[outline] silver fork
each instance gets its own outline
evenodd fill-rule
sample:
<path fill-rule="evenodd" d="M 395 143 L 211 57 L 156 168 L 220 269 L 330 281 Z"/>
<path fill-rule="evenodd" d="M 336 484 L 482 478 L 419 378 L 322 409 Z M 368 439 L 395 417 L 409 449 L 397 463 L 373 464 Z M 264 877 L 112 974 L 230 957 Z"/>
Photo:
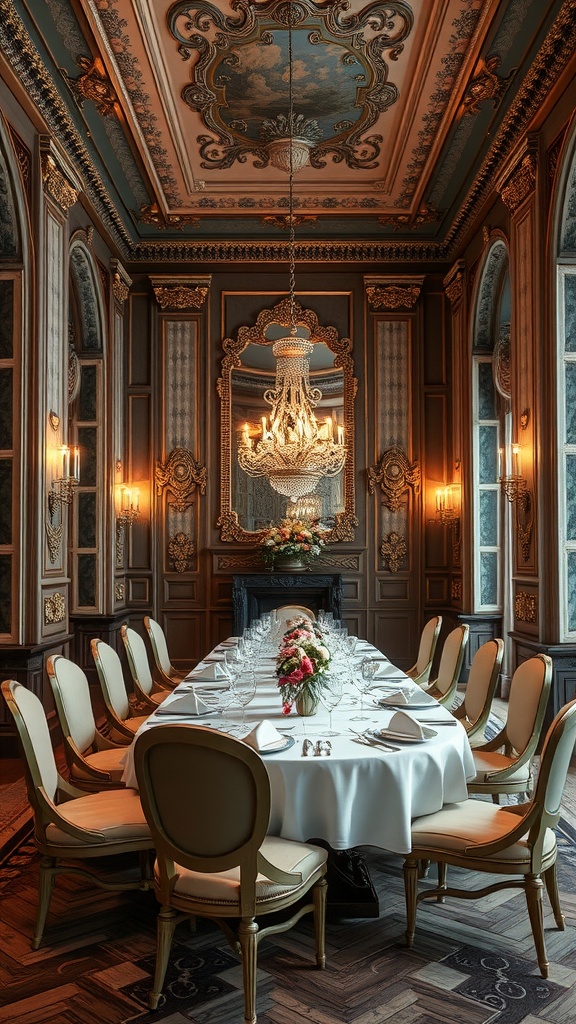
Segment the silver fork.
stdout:
<path fill-rule="evenodd" d="M 378 739 L 369 737 L 362 733 L 358 733 L 351 729 L 350 730 L 357 741 L 365 745 L 372 747 L 380 747 L 386 750 L 393 751 L 397 751 L 402 749 L 400 746 L 391 744 Z"/>

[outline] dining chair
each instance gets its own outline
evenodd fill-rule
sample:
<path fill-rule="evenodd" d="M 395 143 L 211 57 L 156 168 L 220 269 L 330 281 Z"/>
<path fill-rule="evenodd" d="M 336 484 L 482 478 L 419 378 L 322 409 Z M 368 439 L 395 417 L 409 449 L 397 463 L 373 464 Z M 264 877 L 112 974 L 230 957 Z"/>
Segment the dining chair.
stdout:
<path fill-rule="evenodd" d="M 485 740 L 485 732 L 503 659 L 504 643 L 502 639 L 493 639 L 480 646 L 476 652 L 471 664 L 463 701 L 458 707 L 452 710 L 453 716 L 459 720 L 466 731 L 470 744 L 474 746 Z"/>
<path fill-rule="evenodd" d="M 143 621 L 150 643 L 157 672 L 163 686 L 171 690 L 184 679 L 185 674 L 179 673 L 173 666 L 171 662 L 164 630 L 156 620 L 146 614 Z"/>
<path fill-rule="evenodd" d="M 542 890 L 545 885 L 558 929 L 564 930 L 564 919 L 560 907 L 556 871 L 557 845 L 553 830 L 559 819 L 562 794 L 576 737 L 576 700 L 559 710 L 546 736 L 533 800 L 527 804 L 502 807 L 486 802 L 469 799 L 460 803 L 447 805 L 438 812 L 417 818 L 412 822 L 411 849 L 404 863 L 404 874 L 407 926 L 406 935 L 408 946 L 413 946 L 417 906 L 423 899 L 436 899 L 443 902 L 446 896 L 478 899 L 507 888 L 523 888 L 540 971 L 546 979 L 549 965 L 546 952 L 543 925 Z M 452 865 L 472 871 L 505 875 L 505 879 L 479 889 L 457 888 L 446 884 L 446 865 Z M 438 863 L 438 886 L 417 892 L 420 863 L 424 860 Z"/>
<path fill-rule="evenodd" d="M 298 605 L 287 605 L 275 609 L 274 613 L 278 621 L 283 624 L 282 629 L 284 632 L 290 628 L 291 624 L 305 617 L 315 623 L 316 617 L 314 612 L 307 607 Z"/>
<path fill-rule="evenodd" d="M 151 672 L 144 640 L 135 630 L 125 624 L 121 628 L 121 633 L 134 686 L 137 703 L 149 711 L 155 710 L 172 690 L 161 686 L 154 681 Z"/>
<path fill-rule="evenodd" d="M 52 655 L 47 660 L 46 666 L 62 735 L 65 755 L 71 782 L 81 789 L 91 791 L 114 787 L 122 787 L 123 759 L 125 755 L 125 747 L 110 740 L 98 730 L 92 709 L 88 679 L 82 669 L 70 660 L 60 655 Z"/>
<path fill-rule="evenodd" d="M 138 715 L 130 703 L 126 689 L 121 661 L 116 651 L 102 639 L 92 638 L 91 648 L 104 700 L 106 716 L 109 724 L 112 739 L 124 745 L 132 744 L 136 732 L 150 715 Z"/>
<path fill-rule="evenodd" d="M 405 672 L 419 685 L 424 687 L 428 684 L 438 638 L 442 622 L 442 617 L 438 615 L 431 618 L 425 625 L 422 631 L 416 663 L 409 669 Z"/>
<path fill-rule="evenodd" d="M 432 696 L 443 706 L 450 710 L 454 702 L 455 697 L 465 652 L 469 636 L 469 627 L 466 623 L 457 627 L 449 633 L 443 645 L 437 676 L 429 686 L 424 687 L 424 691 Z"/>
<path fill-rule="evenodd" d="M 513 675 L 510 688 L 506 723 L 493 739 L 476 747 L 472 750 L 477 774 L 468 784 L 468 793 L 487 793 L 492 795 L 493 802 L 498 803 L 499 794 L 523 793 L 530 794 L 533 785 L 532 770 L 532 759 L 539 741 L 551 685 L 552 673 L 552 661 L 548 655 L 539 654 L 519 665 Z"/>
<path fill-rule="evenodd" d="M 136 790 L 125 788 L 102 792 L 86 793 L 72 785 L 61 776 L 57 769 L 44 707 L 38 697 L 16 680 L 4 680 L 1 685 L 2 694 L 14 719 L 24 762 L 28 797 L 34 813 L 34 843 L 41 854 L 38 910 L 32 945 L 37 950 L 41 943 L 55 879 L 60 874 L 73 874 L 89 880 L 105 890 L 150 889 L 150 851 L 154 848 L 150 832 Z M 140 877 L 136 880 L 115 880 L 109 876 L 102 876 L 67 862 L 113 856 L 134 851 L 140 854 Z"/>
<path fill-rule="evenodd" d="M 188 724 L 171 724 L 144 731 L 135 744 L 135 766 L 141 800 L 156 846 L 155 887 L 159 904 L 156 968 L 148 1005 L 155 1010 L 161 994 L 175 928 L 180 921 L 197 916 L 211 919 L 221 927 L 233 949 L 241 954 L 246 1024 L 256 1022 L 257 945 L 266 935 L 291 928 L 305 913 L 313 912 L 317 967 L 325 967 L 326 851 L 316 846 L 267 835 L 271 802 L 269 777 L 262 759 L 249 745 L 219 731 Z M 201 779 L 202 785 L 174 786 L 174 779 Z M 281 920 L 276 912 L 289 910 L 288 915 Z M 274 915 L 267 928 L 265 916 Z"/>

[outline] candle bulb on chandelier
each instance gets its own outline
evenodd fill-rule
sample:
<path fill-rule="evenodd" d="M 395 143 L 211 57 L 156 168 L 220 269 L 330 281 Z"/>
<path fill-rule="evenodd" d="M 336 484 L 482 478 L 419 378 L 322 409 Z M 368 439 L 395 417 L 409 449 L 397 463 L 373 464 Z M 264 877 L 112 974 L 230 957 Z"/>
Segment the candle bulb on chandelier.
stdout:
<path fill-rule="evenodd" d="M 139 488 L 134 488 L 133 495 L 133 510 L 137 515 L 139 512 Z"/>
<path fill-rule="evenodd" d="M 513 443 L 511 446 L 511 454 L 512 476 L 520 478 L 522 476 L 521 455 L 521 445 L 517 443 Z"/>
<path fill-rule="evenodd" d="M 251 448 L 251 442 L 249 434 L 249 430 L 248 423 L 245 423 L 243 428 L 242 435 L 242 440 L 244 445 Z"/>
<path fill-rule="evenodd" d="M 72 448 L 72 476 L 78 483 L 80 480 L 80 449 L 77 445 Z"/>
<path fill-rule="evenodd" d="M 262 431 L 262 437 L 263 441 L 266 437 L 267 431 L 267 422 L 265 414 L 261 419 Z"/>
<path fill-rule="evenodd" d="M 442 489 L 436 489 L 436 510 L 441 511 L 443 507 L 443 494 Z"/>
<path fill-rule="evenodd" d="M 69 479 L 70 473 L 70 448 L 66 445 L 61 445 L 62 470 L 61 475 L 64 480 Z"/>

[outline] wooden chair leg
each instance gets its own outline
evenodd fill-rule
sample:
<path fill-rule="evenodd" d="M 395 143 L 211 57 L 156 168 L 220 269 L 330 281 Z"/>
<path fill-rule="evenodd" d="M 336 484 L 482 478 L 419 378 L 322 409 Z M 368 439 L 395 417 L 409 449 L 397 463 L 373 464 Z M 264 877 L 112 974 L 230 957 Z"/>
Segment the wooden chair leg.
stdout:
<path fill-rule="evenodd" d="M 313 918 L 314 924 L 316 955 L 316 962 L 319 969 L 324 969 L 326 961 L 325 950 L 325 928 L 326 912 L 327 880 L 324 878 L 313 887 L 312 893 L 314 908 Z"/>
<path fill-rule="evenodd" d="M 525 882 L 525 889 L 527 905 L 539 967 L 542 977 L 547 978 L 548 974 L 549 963 L 547 959 L 544 936 L 542 900 L 543 884 L 540 876 L 528 875 Z"/>
<path fill-rule="evenodd" d="M 565 930 L 565 919 L 561 909 L 558 888 L 556 862 L 543 875 L 547 893 L 554 915 L 556 925 L 559 930 Z"/>
<path fill-rule="evenodd" d="M 153 1010 L 157 1008 L 163 985 L 168 964 L 174 931 L 181 916 L 174 908 L 164 906 L 160 910 L 157 921 L 157 948 L 155 972 L 153 984 L 149 999 L 149 1007 Z"/>
<path fill-rule="evenodd" d="M 241 949 L 245 1007 L 244 1020 L 245 1024 L 256 1024 L 257 951 L 257 942 L 258 926 L 254 919 L 243 920 L 239 924 L 238 935 Z"/>
<path fill-rule="evenodd" d="M 56 870 L 56 858 L 47 856 L 42 856 L 40 866 L 39 897 L 39 903 L 34 935 L 32 943 L 32 949 L 37 950 L 40 945 L 49 908 L 53 889 Z"/>
<path fill-rule="evenodd" d="M 419 873 L 419 862 L 416 858 L 408 857 L 405 862 L 403 867 L 407 924 L 406 931 L 406 939 L 408 947 L 412 946 L 414 937 L 417 903 L 417 889 Z"/>
<path fill-rule="evenodd" d="M 437 866 L 438 874 L 438 887 L 445 889 L 447 882 L 447 864 L 443 862 L 438 862 Z M 445 896 L 441 893 L 437 898 L 437 903 L 445 903 Z"/>

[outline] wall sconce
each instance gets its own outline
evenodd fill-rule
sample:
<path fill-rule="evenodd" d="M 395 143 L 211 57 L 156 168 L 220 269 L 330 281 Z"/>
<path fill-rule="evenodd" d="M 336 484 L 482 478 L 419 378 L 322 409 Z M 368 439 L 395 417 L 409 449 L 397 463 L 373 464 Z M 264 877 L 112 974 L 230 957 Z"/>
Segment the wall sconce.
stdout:
<path fill-rule="evenodd" d="M 75 489 L 78 485 L 80 480 L 80 448 L 76 446 L 61 445 L 58 449 L 58 470 L 60 474 L 52 481 L 51 488 L 48 494 L 48 504 L 50 520 L 53 521 L 57 510 L 63 506 L 71 504 Z"/>
<path fill-rule="evenodd" d="M 140 492 L 138 488 L 122 485 L 120 489 L 120 510 L 117 516 L 117 524 L 124 528 L 131 526 L 133 522 L 139 518 L 140 512 L 139 502 Z"/>
<path fill-rule="evenodd" d="M 518 534 L 524 562 L 528 562 L 530 551 L 530 545 L 533 521 L 532 516 L 532 502 L 526 479 L 522 474 L 522 446 L 515 441 L 505 448 L 499 448 L 499 482 L 503 492 L 511 503 L 515 506 Z"/>
<path fill-rule="evenodd" d="M 454 566 L 460 565 L 460 517 L 459 504 L 455 499 L 455 491 L 459 490 L 459 485 L 449 485 L 445 487 L 437 489 L 435 498 L 436 508 L 436 521 L 451 528 L 452 534 L 452 561 Z"/>

